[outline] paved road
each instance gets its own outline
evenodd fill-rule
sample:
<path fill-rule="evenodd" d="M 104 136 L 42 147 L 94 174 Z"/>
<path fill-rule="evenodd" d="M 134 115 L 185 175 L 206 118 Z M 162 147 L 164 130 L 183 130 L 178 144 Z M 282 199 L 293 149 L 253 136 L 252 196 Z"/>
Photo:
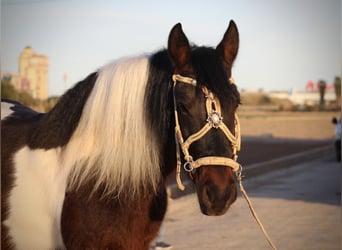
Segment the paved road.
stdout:
<path fill-rule="evenodd" d="M 317 249 L 324 250 L 341 249 L 341 211 L 340 204 L 341 198 L 340 194 L 341 166 L 335 161 L 333 155 L 322 159 L 293 166 L 289 168 L 273 172 L 244 181 L 244 186 L 252 200 L 258 214 L 265 227 L 278 249 L 303 250 L 307 249 L 313 250 Z M 246 202 L 241 195 L 225 216 L 215 217 L 208 217 L 200 214 L 196 196 L 192 194 L 171 201 L 165 223 L 165 240 L 173 245 L 175 249 L 193 250 L 224 249 L 271 249 L 251 215 Z"/>

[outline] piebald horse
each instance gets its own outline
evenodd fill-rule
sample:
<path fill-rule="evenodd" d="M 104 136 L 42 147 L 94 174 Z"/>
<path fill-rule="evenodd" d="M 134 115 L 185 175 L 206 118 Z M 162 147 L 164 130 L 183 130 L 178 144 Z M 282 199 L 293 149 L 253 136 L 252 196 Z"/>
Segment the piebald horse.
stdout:
<path fill-rule="evenodd" d="M 240 135 L 236 110 L 241 100 L 237 88 L 231 79 L 233 63 L 237 55 L 239 43 L 238 29 L 232 20 L 217 48 L 191 45 L 183 31 L 181 24 L 176 24 L 170 31 L 167 48 L 148 55 L 119 59 L 104 66 L 81 81 L 63 95 L 53 109 L 47 113 L 39 113 L 14 101 L 3 99 L 1 109 L 1 231 L 1 249 L 87 249 L 146 250 L 156 236 L 167 209 L 166 178 L 175 171 L 180 189 L 184 188 L 180 176 L 181 171 L 188 174 L 196 189 L 201 212 L 206 215 L 223 215 L 236 199 L 237 189 L 233 174 L 239 166 L 236 160 L 240 144 Z"/>

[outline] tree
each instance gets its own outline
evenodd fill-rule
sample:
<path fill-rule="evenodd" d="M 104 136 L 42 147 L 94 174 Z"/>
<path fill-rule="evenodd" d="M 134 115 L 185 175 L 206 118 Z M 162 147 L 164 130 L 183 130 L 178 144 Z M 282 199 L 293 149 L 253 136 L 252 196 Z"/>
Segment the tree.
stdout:
<path fill-rule="evenodd" d="M 19 95 L 17 91 L 13 85 L 7 80 L 1 80 L 1 98 L 5 98 L 14 100 L 18 100 L 18 97 Z"/>
<path fill-rule="evenodd" d="M 33 98 L 29 93 L 25 92 L 18 92 L 12 84 L 7 80 L 1 80 L 1 98 L 5 98 L 15 100 L 25 105 L 32 107 L 34 107 L 38 105 L 39 101 Z"/>

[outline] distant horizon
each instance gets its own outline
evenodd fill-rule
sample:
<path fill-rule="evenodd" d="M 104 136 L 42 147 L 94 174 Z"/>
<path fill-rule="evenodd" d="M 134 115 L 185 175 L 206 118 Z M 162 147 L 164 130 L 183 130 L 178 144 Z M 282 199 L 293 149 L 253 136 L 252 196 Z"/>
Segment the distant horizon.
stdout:
<path fill-rule="evenodd" d="M 49 57 L 49 96 L 60 95 L 88 75 L 114 59 L 136 54 L 150 53 L 166 47 L 168 34 L 174 24 L 180 22 L 190 42 L 200 45 L 215 47 L 222 38 L 231 18 L 236 22 L 240 35 L 240 46 L 238 56 L 233 68 L 233 76 L 239 89 L 263 89 L 267 91 L 305 89 L 307 82 L 325 80 L 328 84 L 332 84 L 336 76 L 341 76 L 341 4 L 339 0 L 322 1 L 318 0 L 282 1 L 262 0 L 258 1 L 244 0 L 237 3 L 231 0 L 223 2 L 214 0 L 209 4 L 199 1 L 177 1 L 161 3 L 155 0 L 144 3 L 130 0 L 114 2 L 106 0 L 93 1 L 89 0 L 26 0 L 16 1 L 4 0 L 1 4 L 1 19 L 2 43 L 1 72 L 18 72 L 18 56 L 26 46 L 30 46 L 35 52 Z M 183 8 L 177 8 L 180 3 Z"/>
<path fill-rule="evenodd" d="M 265 89 L 261 87 L 257 88 L 249 87 L 250 88 L 242 87 L 238 86 L 239 90 L 239 91 L 248 93 L 249 92 L 259 92 L 264 93 L 281 92 L 283 93 L 291 91 L 304 92 L 315 92 L 319 91 L 317 90 L 306 91 L 307 83 L 311 82 L 315 84 L 319 84 L 317 83 L 322 80 L 326 81 L 327 85 L 327 87 L 326 91 L 334 91 L 334 89 L 332 89 L 333 84 L 334 86 L 334 81 L 336 77 L 341 77 L 339 76 L 335 76 L 331 83 L 328 82 L 324 79 L 320 79 L 316 81 L 308 80 L 308 82 L 304 84 L 301 88 L 293 87 L 289 89 L 275 89 L 265 90 Z M 19 58 L 21 52 L 26 48 L 30 48 L 39 56 L 44 56 L 48 58 L 49 60 L 49 55 L 44 55 L 40 53 L 37 53 L 32 46 L 28 45 L 23 48 L 23 49 L 19 54 L 17 58 Z M 3 76 L 9 74 L 14 75 L 12 74 L 19 76 L 19 69 L 16 71 L 18 72 L 11 72 L 7 71 L 5 72 L 1 72 L 2 77 Z M 59 95 L 49 95 L 49 97 L 59 97 L 65 93 L 66 92 L 64 92 Z M 76 82 L 69 87 L 72 88 L 78 82 Z M 69 76 L 65 75 L 63 77 L 64 79 L 68 77 Z M 19 68 L 19 61 L 18 63 L 18 68 Z M 89 72 L 89 74 L 91 73 L 93 72 Z"/>

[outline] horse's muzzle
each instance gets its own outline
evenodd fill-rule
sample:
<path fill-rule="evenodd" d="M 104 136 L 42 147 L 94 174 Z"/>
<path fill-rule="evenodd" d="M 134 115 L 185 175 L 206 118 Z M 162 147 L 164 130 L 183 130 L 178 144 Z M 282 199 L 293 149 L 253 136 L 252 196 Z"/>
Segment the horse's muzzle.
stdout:
<path fill-rule="evenodd" d="M 204 214 L 210 216 L 217 216 L 225 214 L 231 205 L 237 198 L 237 190 L 236 185 L 234 181 L 223 189 L 218 186 L 212 182 L 209 182 L 205 184 L 197 190 L 197 193 L 201 211 Z"/>

